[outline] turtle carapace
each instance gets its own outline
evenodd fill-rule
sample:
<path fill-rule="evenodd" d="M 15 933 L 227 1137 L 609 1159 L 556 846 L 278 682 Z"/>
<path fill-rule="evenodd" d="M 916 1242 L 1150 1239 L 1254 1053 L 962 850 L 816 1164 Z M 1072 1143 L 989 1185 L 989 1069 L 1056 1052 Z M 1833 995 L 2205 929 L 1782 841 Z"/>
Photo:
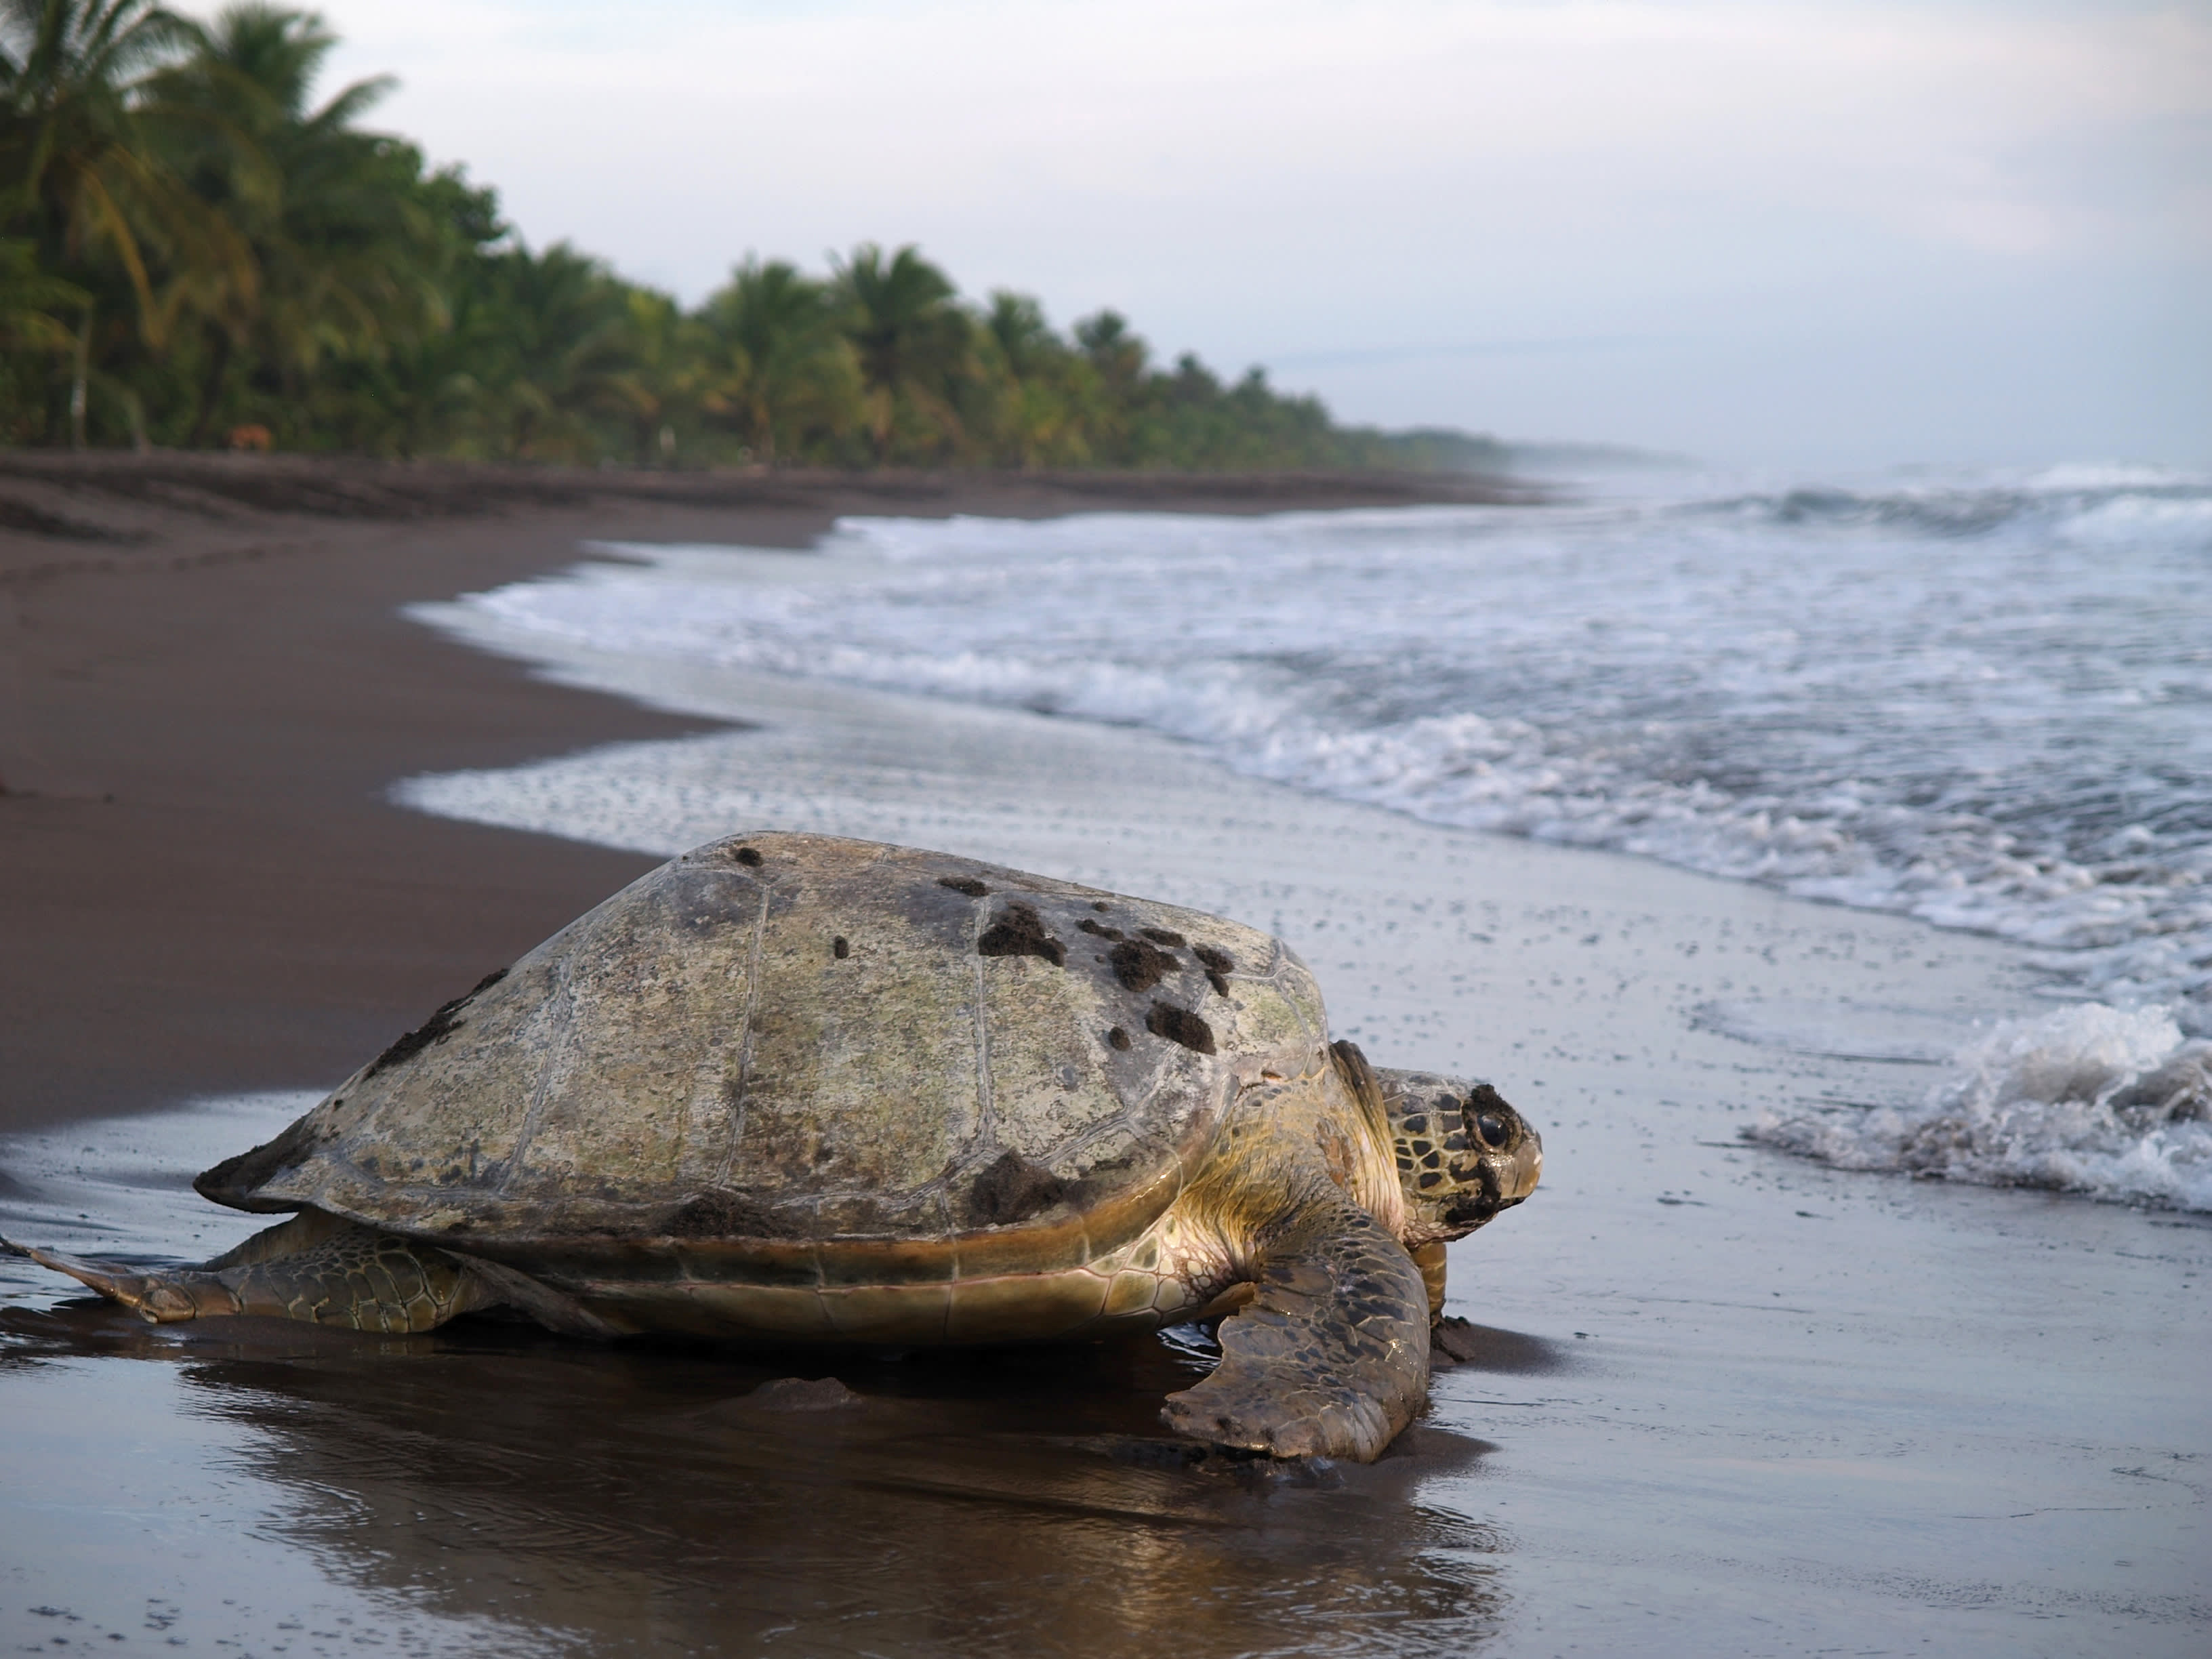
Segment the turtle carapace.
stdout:
<path fill-rule="evenodd" d="M 1220 1365 L 1164 1406 L 1169 1425 L 1201 1441 L 1281 1455 L 1376 1456 L 1423 1403 L 1446 1245 L 1528 1195 L 1541 1168 L 1540 1138 L 1492 1087 L 1431 1074 L 1374 1070 L 1350 1042 L 1331 1042 L 1314 976 L 1282 942 L 1220 918 L 938 854 L 805 834 L 757 833 L 714 842 L 659 866 L 393 1043 L 272 1141 L 215 1166 L 195 1184 L 216 1202 L 293 1217 L 203 1267 L 155 1273 L 27 1251 L 155 1321 L 266 1315 L 383 1332 L 425 1330 L 467 1310 L 501 1304 L 574 1334 L 679 1333 L 736 1342 L 913 1345 L 1090 1339 L 1223 1316 Z"/>

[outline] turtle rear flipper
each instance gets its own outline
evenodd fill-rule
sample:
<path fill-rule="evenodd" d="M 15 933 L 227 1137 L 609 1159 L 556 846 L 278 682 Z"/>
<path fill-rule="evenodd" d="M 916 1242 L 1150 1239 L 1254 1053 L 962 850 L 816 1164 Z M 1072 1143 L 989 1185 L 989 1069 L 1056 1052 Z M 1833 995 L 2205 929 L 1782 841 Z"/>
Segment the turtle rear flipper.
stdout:
<path fill-rule="evenodd" d="M 389 1334 L 423 1332 L 495 1299 L 465 1263 L 448 1253 L 316 1212 L 307 1212 L 265 1231 L 203 1267 L 152 1273 L 10 1243 L 5 1248 L 76 1279 L 155 1324 L 216 1316 L 261 1316 Z"/>
<path fill-rule="evenodd" d="M 1256 1295 L 1218 1328 L 1223 1360 L 1204 1382 L 1169 1398 L 1161 1415 L 1168 1426 L 1198 1440 L 1283 1457 L 1328 1455 L 1372 1462 L 1410 1419 L 1425 1399 L 1430 1304 L 1421 1270 L 1387 1229 L 1326 1181 L 1261 1241 Z"/>

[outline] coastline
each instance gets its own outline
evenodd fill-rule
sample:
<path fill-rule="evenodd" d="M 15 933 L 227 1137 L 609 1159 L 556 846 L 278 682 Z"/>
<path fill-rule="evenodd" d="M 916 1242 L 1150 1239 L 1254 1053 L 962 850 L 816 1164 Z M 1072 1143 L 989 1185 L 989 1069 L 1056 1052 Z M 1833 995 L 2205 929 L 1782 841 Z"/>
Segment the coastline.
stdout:
<path fill-rule="evenodd" d="M 544 681 L 432 635 L 398 610 L 567 566 L 586 539 L 708 540 L 801 550 L 847 512 L 1042 516 L 1109 506 L 1235 513 L 1524 495 L 1522 486 L 1427 475 L 878 475 L 633 473 L 257 456 L 11 453 L 0 454 L 0 1131 L 139 1109 L 194 1094 L 325 1085 L 433 1007 L 649 866 L 650 860 L 406 812 L 384 799 L 392 780 L 420 770 L 504 765 L 618 740 L 671 736 L 710 726 Z"/>
<path fill-rule="evenodd" d="M 1237 915 L 1288 939 L 1324 984 L 1334 1026 L 1382 1062 L 1486 1074 L 1541 1128 L 1548 1167 L 1534 1199 L 1452 1249 L 1448 1309 L 1474 1327 L 1422 1420 L 1376 1466 L 1324 1471 L 1188 1469 L 1159 1450 L 1157 1406 L 1192 1367 L 1170 1344 L 886 1357 L 590 1346 L 489 1323 L 392 1340 L 240 1321 L 150 1328 L 26 1262 L 0 1258 L 0 1399 L 20 1476 L 0 1504 L 0 1632 L 29 1640 L 148 1626 L 258 1647 L 373 1626 L 417 1652 L 627 1650 L 641 1632 L 684 1651 L 1157 1654 L 1779 1653 L 1828 1648 L 2062 1655 L 2196 1653 L 2212 1620 L 2203 1586 L 2207 1218 L 1839 1170 L 1742 1141 L 1760 1109 L 1911 1098 L 1936 1075 L 1945 1030 L 2042 1006 L 2021 948 L 1607 853 L 1455 830 L 1235 775 L 1157 732 L 500 636 L 433 599 L 574 563 L 579 539 L 805 541 L 833 510 L 647 503 L 346 526 L 264 559 L 34 579 L 21 632 L 39 715 L 141 793 L 106 804 L 51 741 L 25 795 L 0 802 L 0 923 L 45 926 L 10 985 L 57 988 L 7 1041 L 80 1089 L 103 1078 L 126 1116 L 1 1122 L 0 1233 L 91 1254 L 195 1260 L 258 1227 L 191 1193 L 191 1172 L 268 1133 L 388 1036 L 674 848 L 751 822 L 933 845 Z M 858 1399 L 793 1415 L 750 1396 L 762 1381 L 831 1373 Z M 1907 1011 L 1917 1054 L 1860 1045 Z"/>

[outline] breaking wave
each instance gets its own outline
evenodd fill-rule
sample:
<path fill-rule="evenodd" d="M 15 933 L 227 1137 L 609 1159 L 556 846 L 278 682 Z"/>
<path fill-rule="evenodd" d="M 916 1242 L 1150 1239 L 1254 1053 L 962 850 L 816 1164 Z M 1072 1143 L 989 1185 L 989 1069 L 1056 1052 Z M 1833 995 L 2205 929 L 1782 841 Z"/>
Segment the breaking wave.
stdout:
<path fill-rule="evenodd" d="M 2123 1010 L 2083 1003 L 2031 1020 L 2007 1022 L 1956 1054 L 1951 1073 L 1917 1107 L 1767 1115 L 1745 1133 L 1749 1139 L 1847 1169 L 1896 1172 L 1991 1185 L 2044 1188 L 2187 1210 L 2212 1212 L 2212 1042 L 2187 1040 L 2166 1009 Z"/>

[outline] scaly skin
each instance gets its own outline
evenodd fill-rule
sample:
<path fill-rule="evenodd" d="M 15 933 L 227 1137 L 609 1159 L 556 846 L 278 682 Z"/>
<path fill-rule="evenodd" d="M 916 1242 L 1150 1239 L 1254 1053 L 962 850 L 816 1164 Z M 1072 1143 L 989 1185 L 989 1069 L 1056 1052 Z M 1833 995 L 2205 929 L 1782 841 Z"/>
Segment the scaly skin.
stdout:
<path fill-rule="evenodd" d="M 153 1274 L 13 1244 L 6 1247 L 75 1279 L 157 1324 L 213 1316 L 262 1316 L 385 1334 L 425 1332 L 489 1301 L 465 1265 L 446 1252 L 316 1213 L 271 1228 L 204 1267 Z"/>
<path fill-rule="evenodd" d="M 1324 1070 L 1249 1091 L 1207 1174 L 1177 1206 L 1211 1221 L 1232 1265 L 1231 1276 L 1257 1287 L 1249 1301 L 1219 1327 L 1223 1361 L 1206 1381 L 1168 1400 L 1162 1419 L 1176 1431 L 1213 1443 L 1279 1456 L 1333 1456 L 1372 1461 L 1425 1401 L 1430 1317 L 1422 1274 L 1398 1239 L 1406 1208 L 1385 1103 L 1364 1060 L 1351 1044 L 1336 1045 Z"/>
<path fill-rule="evenodd" d="M 1404 1427 L 1425 1399 L 1430 1324 L 1420 1273 L 1403 1248 L 1380 1224 L 1316 1172 L 1290 1206 L 1251 1239 L 1258 1291 L 1219 1328 L 1223 1361 L 1205 1382 L 1168 1400 L 1162 1419 L 1173 1430 L 1210 1443 L 1281 1456 L 1329 1455 L 1371 1462 Z"/>
<path fill-rule="evenodd" d="M 1407 1425 L 1425 1400 L 1430 1328 L 1443 1310 L 1446 1241 L 1472 1231 L 1533 1190 L 1540 1168 L 1540 1141 L 1493 1091 L 1425 1073 L 1376 1073 L 1352 1044 L 1334 1044 L 1333 1073 L 1291 1079 L 1255 1097 L 1230 1128 L 1231 1146 L 1180 1206 L 1212 1218 L 1240 1278 L 1257 1285 L 1256 1294 L 1220 1326 L 1223 1362 L 1204 1382 L 1170 1399 L 1162 1414 L 1168 1425 L 1200 1440 L 1279 1456 L 1329 1455 L 1371 1462 Z"/>

